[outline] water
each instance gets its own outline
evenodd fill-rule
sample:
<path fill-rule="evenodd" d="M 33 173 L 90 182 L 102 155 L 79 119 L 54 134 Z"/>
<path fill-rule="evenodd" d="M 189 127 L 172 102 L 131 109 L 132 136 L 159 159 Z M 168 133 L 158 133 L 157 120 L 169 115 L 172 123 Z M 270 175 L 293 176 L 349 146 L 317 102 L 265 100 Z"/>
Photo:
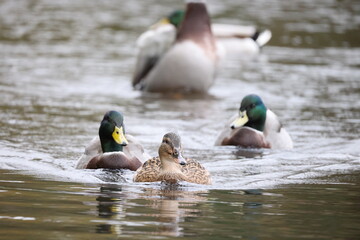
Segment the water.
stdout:
<path fill-rule="evenodd" d="M 44 1 L 11 1 L 0 2 L 0 107 L 1 111 L 0 130 L 0 239 L 32 239 L 146 238 L 194 237 L 207 239 L 232 238 L 255 239 L 357 239 L 360 233 L 360 217 L 359 212 L 360 130 L 360 36 L 358 32 L 360 21 L 360 4 L 356 1 L 259 1 L 209 1 L 209 8 L 215 22 L 242 24 L 252 24 L 271 29 L 273 38 L 258 57 L 245 56 L 241 59 L 232 59 L 226 62 L 208 96 L 179 99 L 166 98 L 156 95 L 144 95 L 131 89 L 130 83 L 135 53 L 134 40 L 148 25 L 182 4 L 163 1 Z M 163 134 L 174 129 L 182 136 L 185 156 L 200 160 L 213 176 L 213 185 L 208 187 L 184 183 L 176 188 L 154 184 L 135 184 L 131 182 L 132 171 L 116 172 L 75 170 L 74 166 L 85 146 L 97 133 L 100 120 L 105 112 L 112 109 L 124 112 L 127 131 L 141 140 L 149 155 L 155 155 Z M 243 150 L 232 147 L 213 147 L 215 139 L 229 117 L 236 112 L 242 97 L 249 93 L 257 93 L 279 117 L 294 140 L 295 149 L 287 151 L 257 150 Z"/>

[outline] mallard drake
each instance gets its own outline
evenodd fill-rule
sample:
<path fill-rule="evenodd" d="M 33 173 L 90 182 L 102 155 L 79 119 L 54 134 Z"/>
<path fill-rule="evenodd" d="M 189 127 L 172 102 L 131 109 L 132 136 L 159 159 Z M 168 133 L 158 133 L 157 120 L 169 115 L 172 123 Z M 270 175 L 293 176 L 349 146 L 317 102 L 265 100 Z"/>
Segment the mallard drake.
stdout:
<path fill-rule="evenodd" d="M 234 116 L 231 121 L 219 136 L 215 144 L 218 145 L 232 145 L 245 147 L 258 148 L 285 149 L 289 149 L 293 148 L 293 143 L 289 135 L 273 112 L 265 106 L 261 98 L 253 93 L 244 97 L 242 100 L 238 116 Z"/>
<path fill-rule="evenodd" d="M 117 169 L 129 169 L 133 171 L 137 170 L 142 164 L 141 160 L 148 159 L 148 155 L 144 151 L 142 147 L 136 139 L 130 135 L 125 135 L 124 119 L 122 113 L 115 111 L 109 111 L 104 116 L 99 129 L 99 136 L 93 139 L 86 148 L 84 153 L 77 162 L 76 168 L 81 169 L 81 168 L 94 169 L 100 168 Z"/>
<path fill-rule="evenodd" d="M 218 56 L 221 58 L 229 58 L 233 57 L 242 58 L 258 54 L 260 50 L 272 37 L 271 31 L 267 29 L 261 31 L 253 26 L 245 26 L 228 24 L 212 23 L 211 26 L 212 32 L 215 38 L 218 51 Z M 181 10 L 175 10 L 169 15 L 163 18 L 155 24 L 147 31 L 142 34 L 138 39 L 138 48 L 143 50 L 144 46 L 148 46 L 149 49 L 152 44 L 153 49 L 163 48 L 165 49 L 168 47 L 175 41 L 176 31 L 180 26 L 185 16 L 185 11 Z M 165 51 L 163 49 L 159 52 Z"/>
<path fill-rule="evenodd" d="M 216 73 L 218 58 L 217 47 L 211 31 L 210 22 L 206 6 L 203 2 L 193 2 L 189 1 L 186 6 L 186 13 L 183 21 L 177 32 L 174 26 L 170 24 L 163 28 L 155 28 L 140 37 L 137 42 L 139 50 L 135 69 L 132 84 L 137 89 L 150 92 L 178 92 L 185 93 L 189 92 L 202 93 L 206 93 L 213 83 Z"/>
<path fill-rule="evenodd" d="M 190 159 L 184 159 L 181 153 L 182 149 L 180 137 L 175 133 L 166 133 L 158 150 L 159 156 L 148 160 L 136 171 L 133 180 L 136 182 L 153 182 L 162 181 L 170 183 L 175 183 L 179 181 L 185 181 L 200 184 L 211 184 L 211 178 L 209 172 L 197 161 Z"/>

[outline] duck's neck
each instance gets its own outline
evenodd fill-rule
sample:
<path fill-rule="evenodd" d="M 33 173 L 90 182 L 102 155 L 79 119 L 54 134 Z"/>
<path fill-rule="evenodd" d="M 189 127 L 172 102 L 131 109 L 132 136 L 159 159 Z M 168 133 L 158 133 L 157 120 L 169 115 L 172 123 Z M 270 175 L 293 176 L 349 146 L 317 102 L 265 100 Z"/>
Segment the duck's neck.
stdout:
<path fill-rule="evenodd" d="M 201 45 L 206 49 L 211 49 L 211 50 L 215 49 L 215 41 L 211 29 L 210 19 L 208 15 L 206 7 L 204 3 L 188 3 L 187 6 L 186 14 L 182 23 L 181 24 L 177 34 L 177 41 L 181 41 L 190 39 Z"/>
<path fill-rule="evenodd" d="M 169 183 L 174 183 L 178 181 L 186 181 L 186 176 L 182 173 L 180 164 L 176 163 L 169 159 L 168 160 L 164 158 L 160 157 L 161 161 L 161 170 L 159 175 L 159 179 L 162 181 L 171 182 Z"/>
<path fill-rule="evenodd" d="M 161 162 L 161 168 L 162 172 L 177 173 L 181 173 L 181 168 L 180 164 L 173 162 L 173 160 L 164 158 L 160 156 Z"/>
<path fill-rule="evenodd" d="M 103 152 L 103 153 L 108 152 L 112 152 L 123 151 L 123 146 L 119 144 L 112 140 L 106 139 L 101 139 L 101 145 Z"/>

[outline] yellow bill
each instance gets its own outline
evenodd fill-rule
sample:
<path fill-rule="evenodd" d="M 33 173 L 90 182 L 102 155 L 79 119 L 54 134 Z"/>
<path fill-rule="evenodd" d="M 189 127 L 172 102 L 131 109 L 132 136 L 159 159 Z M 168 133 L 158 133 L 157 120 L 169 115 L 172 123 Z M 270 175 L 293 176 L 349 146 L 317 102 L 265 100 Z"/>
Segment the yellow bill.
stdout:
<path fill-rule="evenodd" d="M 170 22 L 168 18 L 163 18 L 156 23 L 150 26 L 150 29 L 157 29 L 157 28 L 167 24 L 170 24 Z"/>
<path fill-rule="evenodd" d="M 112 134 L 112 136 L 116 143 L 123 145 L 127 145 L 128 143 L 128 142 L 125 136 L 123 129 L 123 127 L 118 128 L 120 127 L 115 126 L 115 128 Z"/>
<path fill-rule="evenodd" d="M 239 116 L 236 120 L 231 123 L 231 128 L 233 129 L 243 126 L 249 121 L 246 111 L 242 111 L 244 112 L 239 112 Z"/>

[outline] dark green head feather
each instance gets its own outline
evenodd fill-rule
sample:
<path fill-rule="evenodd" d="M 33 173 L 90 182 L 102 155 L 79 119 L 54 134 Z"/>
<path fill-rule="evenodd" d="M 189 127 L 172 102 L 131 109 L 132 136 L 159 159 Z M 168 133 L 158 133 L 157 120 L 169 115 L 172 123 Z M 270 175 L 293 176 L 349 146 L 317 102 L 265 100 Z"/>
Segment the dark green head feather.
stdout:
<path fill-rule="evenodd" d="M 116 111 L 108 111 L 104 116 L 102 121 L 101 122 L 99 130 L 99 135 L 103 152 L 107 152 L 122 151 L 123 149 L 123 144 L 120 144 L 115 141 L 113 137 L 113 133 L 115 129 L 115 127 L 122 128 L 125 134 L 125 129 L 123 121 L 123 115 L 120 113 Z"/>
<path fill-rule="evenodd" d="M 249 121 L 244 125 L 256 129 L 262 132 L 264 129 L 266 118 L 266 113 L 267 109 L 263 102 L 259 96 L 254 94 L 251 94 L 244 97 L 241 103 L 240 110 L 241 112 L 246 111 Z"/>
<path fill-rule="evenodd" d="M 176 10 L 174 11 L 167 17 L 170 23 L 174 25 L 175 27 L 179 27 L 184 18 L 185 15 L 185 11 L 183 10 Z"/>

